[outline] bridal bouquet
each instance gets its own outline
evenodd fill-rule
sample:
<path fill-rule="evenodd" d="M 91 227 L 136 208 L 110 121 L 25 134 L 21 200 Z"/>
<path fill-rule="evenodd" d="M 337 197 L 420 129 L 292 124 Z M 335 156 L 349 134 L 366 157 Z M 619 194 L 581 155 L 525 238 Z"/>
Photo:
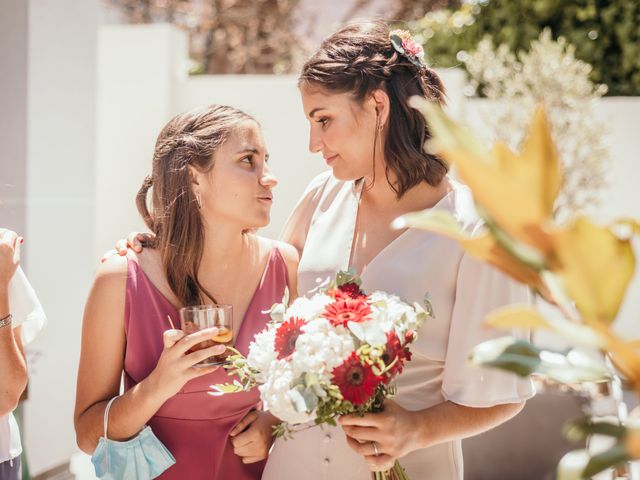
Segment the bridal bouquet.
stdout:
<path fill-rule="evenodd" d="M 425 309 L 418 303 L 409 305 L 396 296 L 383 292 L 377 292 L 367 295 L 360 288 L 361 280 L 352 271 L 339 273 L 334 283 L 310 297 L 299 297 L 289 307 L 287 292 L 282 302 L 273 306 L 269 312 L 272 320 L 263 331 L 257 334 L 246 358 L 236 351 L 229 358 L 228 373 L 238 377 L 231 383 L 211 386 L 213 396 L 249 390 L 258 386 L 265 409 L 284 422 L 274 430 L 276 436 L 290 437 L 295 430 L 295 426 L 308 423 L 336 425 L 335 417 L 342 415 L 380 411 L 385 398 L 393 394 L 395 389 L 392 382 L 411 358 L 409 346 L 417 337 L 417 330 L 432 312 L 429 300 L 425 296 Z M 408 478 L 397 461 L 391 472 L 373 474 L 373 478 Z"/>

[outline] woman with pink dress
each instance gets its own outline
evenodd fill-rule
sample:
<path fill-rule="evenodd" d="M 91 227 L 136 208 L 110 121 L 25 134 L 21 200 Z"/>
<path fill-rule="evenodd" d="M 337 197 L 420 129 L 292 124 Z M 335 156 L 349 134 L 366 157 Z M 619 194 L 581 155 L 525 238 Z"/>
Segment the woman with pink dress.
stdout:
<path fill-rule="evenodd" d="M 267 153 L 259 125 L 251 116 L 231 107 L 213 106 L 180 114 L 170 121 L 157 138 L 151 175 L 146 178 L 138 195 L 138 209 L 156 238 L 155 247 L 136 255 L 112 256 L 98 268 L 85 310 L 76 402 L 75 423 L 78 446 L 91 455 L 106 432 L 107 439 L 122 443 L 136 437 L 147 425 L 176 461 L 157 478 L 166 479 L 219 480 L 259 480 L 272 440 L 272 427 L 278 420 L 262 411 L 258 391 L 219 397 L 208 396 L 209 385 L 229 381 L 225 371 L 216 366 L 195 366 L 208 357 L 225 352 L 223 344 L 192 351 L 192 347 L 219 334 L 216 327 L 189 334 L 179 330 L 179 307 L 202 304 L 228 304 L 233 306 L 234 347 L 245 354 L 254 335 L 264 328 L 269 316 L 263 312 L 282 299 L 286 289 L 296 292 L 297 253 L 294 247 L 260 237 L 251 232 L 269 223 L 272 189 L 278 183 L 269 170 Z M 103 426 L 106 407 L 113 398 L 106 421 Z M 121 379 L 124 375 L 124 393 L 120 394 Z M 146 200 L 151 189 L 151 202 Z"/>

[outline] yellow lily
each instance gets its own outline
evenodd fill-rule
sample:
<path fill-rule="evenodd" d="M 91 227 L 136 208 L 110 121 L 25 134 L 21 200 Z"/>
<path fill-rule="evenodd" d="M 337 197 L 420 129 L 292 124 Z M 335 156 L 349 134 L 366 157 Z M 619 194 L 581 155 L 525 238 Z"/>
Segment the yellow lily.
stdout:
<path fill-rule="evenodd" d="M 557 154 L 551 136 L 546 116 L 543 109 L 538 106 L 533 118 L 528 136 L 521 154 L 517 155 L 502 143 L 497 143 L 489 152 L 473 135 L 450 119 L 438 106 L 418 97 L 413 97 L 411 103 L 413 107 L 419 109 L 427 119 L 433 138 L 429 148 L 455 166 L 460 179 L 471 188 L 477 202 L 497 225 L 511 236 L 547 254 L 550 248 L 549 236 L 542 227 L 551 221 L 554 201 L 560 189 L 561 179 Z"/>
<path fill-rule="evenodd" d="M 557 232 L 552 235 L 553 250 L 559 266 L 556 272 L 563 278 L 567 291 L 585 320 L 600 321 L 609 324 L 615 319 L 628 285 L 632 278 L 635 270 L 635 260 L 630 239 L 621 239 L 613 233 L 612 229 L 595 225 L 586 218 L 580 218 L 570 227 Z"/>

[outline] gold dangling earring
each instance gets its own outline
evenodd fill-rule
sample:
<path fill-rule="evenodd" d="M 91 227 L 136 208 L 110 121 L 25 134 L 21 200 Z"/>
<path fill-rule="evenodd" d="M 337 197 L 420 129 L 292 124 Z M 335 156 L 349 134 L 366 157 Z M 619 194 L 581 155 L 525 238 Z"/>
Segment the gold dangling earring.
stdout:
<path fill-rule="evenodd" d="M 379 143 L 378 141 L 380 155 L 383 155 L 382 140 L 382 136 L 383 126 L 382 124 L 378 124 L 378 137 Z"/>
<path fill-rule="evenodd" d="M 202 205 L 200 193 L 201 192 L 197 191 L 195 192 L 196 202 L 199 210 L 200 209 L 202 208 Z"/>

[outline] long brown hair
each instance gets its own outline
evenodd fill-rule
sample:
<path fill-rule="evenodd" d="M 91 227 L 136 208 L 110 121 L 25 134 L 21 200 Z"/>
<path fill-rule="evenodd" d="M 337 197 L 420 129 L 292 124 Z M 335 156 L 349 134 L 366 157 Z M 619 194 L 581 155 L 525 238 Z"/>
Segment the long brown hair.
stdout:
<path fill-rule="evenodd" d="M 215 299 L 200 284 L 197 275 L 203 252 L 204 240 L 204 229 L 197 199 L 193 191 L 189 166 L 206 173 L 214 167 L 213 154 L 227 139 L 237 125 L 246 120 L 256 120 L 249 115 L 233 107 L 215 105 L 196 109 L 175 116 L 161 131 L 156 142 L 152 164 L 152 174 L 146 177 L 137 195 L 136 201 L 137 207 L 147 226 L 157 236 L 154 245 L 159 250 L 167 279 L 170 287 L 183 306 L 205 303 L 204 294 L 215 303 Z M 147 203 L 147 195 L 151 188 L 151 211 Z"/>
<path fill-rule="evenodd" d="M 446 163 L 441 159 L 424 151 L 424 145 L 430 136 L 424 116 L 408 105 L 409 98 L 416 94 L 441 104 L 445 104 L 445 89 L 438 75 L 430 68 L 416 66 L 393 48 L 389 38 L 390 29 L 384 21 L 373 20 L 352 23 L 342 28 L 323 41 L 319 49 L 304 65 L 299 80 L 299 86 L 319 87 L 328 92 L 351 93 L 354 100 L 360 103 L 374 90 L 383 89 L 390 99 L 390 113 L 386 132 L 384 152 L 386 163 L 385 174 L 389 184 L 399 197 L 412 187 L 424 181 L 435 187 L 439 184 L 448 171 Z M 392 183 L 389 178 L 389 170 L 395 174 L 398 182 Z M 374 142 L 374 157 L 378 138 L 378 130 Z"/>

